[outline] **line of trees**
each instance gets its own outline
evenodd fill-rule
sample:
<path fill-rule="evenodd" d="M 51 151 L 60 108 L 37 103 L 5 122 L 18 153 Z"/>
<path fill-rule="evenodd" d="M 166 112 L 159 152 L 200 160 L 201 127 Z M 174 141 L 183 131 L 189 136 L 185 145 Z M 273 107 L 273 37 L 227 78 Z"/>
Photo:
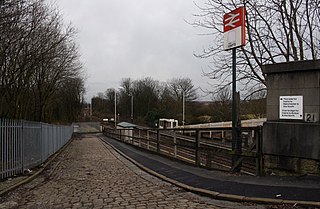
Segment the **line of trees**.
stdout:
<path fill-rule="evenodd" d="M 93 115 L 106 118 L 114 118 L 114 101 L 115 91 L 117 91 L 117 111 L 121 120 L 125 120 L 130 121 L 131 117 L 131 97 L 133 97 L 134 115 L 135 122 L 146 124 L 152 126 L 157 119 L 162 118 L 174 118 L 180 121 L 182 120 L 182 109 L 183 95 L 185 99 L 186 109 L 186 120 L 190 122 L 192 119 L 190 113 L 193 107 L 193 103 L 197 98 L 196 89 L 189 78 L 174 78 L 166 82 L 160 82 L 149 77 L 136 80 L 129 78 L 122 79 L 119 89 L 107 89 L 104 93 L 100 93 L 92 99 Z"/>
<path fill-rule="evenodd" d="M 0 1 L 0 97 L 0 117 L 23 119 L 47 122 L 70 122 L 76 120 L 81 109 L 81 104 L 84 92 L 84 77 L 77 47 L 74 40 L 76 33 L 75 29 L 69 25 L 65 26 L 59 13 L 54 7 L 54 5 L 48 5 L 42 0 L 9 0 L 7 1 Z"/>
<path fill-rule="evenodd" d="M 115 104 L 115 90 L 117 97 L 117 121 L 131 121 L 131 101 L 133 96 L 134 123 L 148 125 L 152 127 L 159 118 L 171 118 L 178 119 L 181 126 L 183 115 L 183 96 L 185 99 L 185 124 L 192 124 L 210 122 L 230 121 L 232 116 L 231 111 L 231 93 L 230 88 L 226 88 L 222 91 L 215 94 L 213 101 L 205 102 L 198 101 L 197 88 L 192 84 L 192 80 L 188 78 L 174 78 L 166 82 L 162 83 L 149 77 L 141 79 L 133 80 L 127 77 L 121 81 L 120 89 L 107 89 L 104 93 L 100 93 L 92 99 L 92 107 L 93 115 L 101 119 L 106 118 L 110 119 L 114 118 Z M 265 117 L 266 111 L 266 107 L 265 92 L 262 92 L 258 95 L 253 96 L 247 101 L 241 101 L 241 109 L 242 119 L 247 119 Z"/>

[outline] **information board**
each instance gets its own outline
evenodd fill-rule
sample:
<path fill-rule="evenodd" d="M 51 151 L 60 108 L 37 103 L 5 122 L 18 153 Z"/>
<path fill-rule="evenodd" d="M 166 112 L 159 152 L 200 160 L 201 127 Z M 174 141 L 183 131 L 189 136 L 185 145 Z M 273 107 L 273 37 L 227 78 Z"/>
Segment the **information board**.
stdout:
<path fill-rule="evenodd" d="M 279 118 L 281 119 L 285 119 L 302 120 L 303 118 L 303 96 L 280 96 L 279 107 Z"/>

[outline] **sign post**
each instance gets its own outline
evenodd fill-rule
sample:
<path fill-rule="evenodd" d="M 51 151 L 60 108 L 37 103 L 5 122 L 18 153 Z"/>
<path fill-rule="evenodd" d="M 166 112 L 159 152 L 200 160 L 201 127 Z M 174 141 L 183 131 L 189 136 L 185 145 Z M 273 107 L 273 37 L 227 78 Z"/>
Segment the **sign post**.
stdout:
<path fill-rule="evenodd" d="M 237 114 L 237 102 L 236 79 L 236 48 L 245 45 L 245 7 L 240 7 L 224 15 L 223 19 L 224 27 L 224 50 L 228 50 L 232 49 L 232 62 L 233 60 L 232 69 L 232 150 L 234 154 L 232 158 L 233 167 L 238 159 L 238 155 L 241 151 L 241 145 L 239 141 L 238 136 Z"/>

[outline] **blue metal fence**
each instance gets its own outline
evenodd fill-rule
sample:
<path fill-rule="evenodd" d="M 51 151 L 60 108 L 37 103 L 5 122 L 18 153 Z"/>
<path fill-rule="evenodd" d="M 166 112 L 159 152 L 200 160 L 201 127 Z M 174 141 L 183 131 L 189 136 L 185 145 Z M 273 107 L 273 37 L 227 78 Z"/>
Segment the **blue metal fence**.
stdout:
<path fill-rule="evenodd" d="M 54 153 L 58 150 L 70 140 L 73 132 L 73 126 L 61 126 L 21 120 L 0 119 L 0 179 L 4 179 L 22 173 L 26 170 L 39 165 L 45 161 Z"/>

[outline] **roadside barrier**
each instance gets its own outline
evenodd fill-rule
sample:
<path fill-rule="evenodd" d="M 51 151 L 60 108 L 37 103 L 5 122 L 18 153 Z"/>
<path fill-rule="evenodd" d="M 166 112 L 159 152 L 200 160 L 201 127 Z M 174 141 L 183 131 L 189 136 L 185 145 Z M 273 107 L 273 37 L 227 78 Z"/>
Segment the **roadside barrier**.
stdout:
<path fill-rule="evenodd" d="M 4 179 L 27 172 L 31 172 L 30 169 L 40 165 L 63 146 L 71 139 L 73 131 L 73 126 L 69 126 L 55 125 L 38 122 L 27 121 L 23 120 L 0 119 L 0 180 Z"/>

